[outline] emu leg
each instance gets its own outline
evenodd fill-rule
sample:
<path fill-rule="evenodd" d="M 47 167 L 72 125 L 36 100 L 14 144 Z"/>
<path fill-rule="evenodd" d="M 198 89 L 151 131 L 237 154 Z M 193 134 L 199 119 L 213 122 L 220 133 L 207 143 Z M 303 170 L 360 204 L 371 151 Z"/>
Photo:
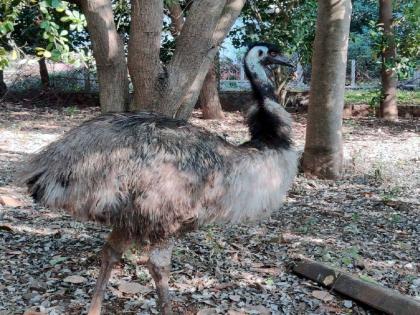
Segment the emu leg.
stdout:
<path fill-rule="evenodd" d="M 100 270 L 91 304 L 89 310 L 88 315 L 100 315 L 104 293 L 114 264 L 120 260 L 122 255 L 127 248 L 130 244 L 130 240 L 124 235 L 123 231 L 113 229 L 107 241 L 103 247 L 102 252 L 102 260 Z"/>
<path fill-rule="evenodd" d="M 163 244 L 155 245 L 151 250 L 147 264 L 147 266 L 155 282 L 156 287 L 159 300 L 159 306 L 161 314 L 166 315 L 172 314 L 171 304 L 169 294 L 169 282 L 171 263 L 171 257 L 172 253 L 173 245 L 172 243 L 165 243 Z"/>

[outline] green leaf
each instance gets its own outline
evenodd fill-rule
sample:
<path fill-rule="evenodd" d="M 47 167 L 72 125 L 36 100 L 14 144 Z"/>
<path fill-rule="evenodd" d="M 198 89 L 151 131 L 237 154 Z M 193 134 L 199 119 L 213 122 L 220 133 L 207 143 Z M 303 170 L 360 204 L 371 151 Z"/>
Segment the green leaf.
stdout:
<path fill-rule="evenodd" d="M 42 23 L 41 21 L 40 28 L 44 29 L 48 29 L 50 25 L 50 24 L 49 22 L 44 20 Z"/>
<path fill-rule="evenodd" d="M 60 36 L 64 36 L 68 35 L 68 31 L 67 30 L 63 30 L 60 32 Z"/>
<path fill-rule="evenodd" d="M 8 32 L 12 32 L 14 29 L 13 23 L 10 21 L 6 21 L 4 24 L 4 26 Z"/>
<path fill-rule="evenodd" d="M 53 61 L 57 61 L 57 62 L 61 60 L 61 53 L 58 49 L 54 49 L 51 53 L 51 58 Z"/>
<path fill-rule="evenodd" d="M 61 3 L 61 1 L 59 0 L 51 0 L 51 5 L 53 8 L 57 8 L 60 7 Z"/>

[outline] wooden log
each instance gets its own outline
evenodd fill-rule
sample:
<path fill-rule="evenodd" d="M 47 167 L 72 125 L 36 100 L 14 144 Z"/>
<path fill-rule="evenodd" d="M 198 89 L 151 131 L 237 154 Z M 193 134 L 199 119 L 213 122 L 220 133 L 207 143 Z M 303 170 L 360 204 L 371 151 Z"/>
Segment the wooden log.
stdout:
<path fill-rule="evenodd" d="M 371 283 L 362 280 L 354 277 L 349 274 L 330 267 L 324 264 L 306 259 L 303 259 L 294 263 L 293 271 L 297 274 L 310 279 L 326 287 L 372 307 L 387 314 L 400 315 L 411 315 L 420 314 L 420 303 L 408 296 L 403 295 L 396 291 Z"/>

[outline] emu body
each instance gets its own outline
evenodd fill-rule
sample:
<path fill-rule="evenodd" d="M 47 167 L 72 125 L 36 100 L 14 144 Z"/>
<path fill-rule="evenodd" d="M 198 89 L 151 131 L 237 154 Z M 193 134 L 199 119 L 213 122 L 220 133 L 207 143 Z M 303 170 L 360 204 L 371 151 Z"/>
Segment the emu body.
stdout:
<path fill-rule="evenodd" d="M 256 95 L 257 105 L 247 117 L 252 140 L 240 146 L 235 146 L 214 134 L 183 121 L 145 112 L 101 115 L 80 125 L 33 157 L 22 172 L 21 180 L 26 183 L 30 192 L 35 200 L 51 208 L 63 208 L 76 218 L 98 222 L 111 226 L 113 231 L 104 249 L 101 269 L 89 314 L 99 314 L 104 291 L 113 265 L 131 243 L 143 244 L 147 242 L 152 245 L 148 266 L 157 287 L 162 314 L 170 314 L 170 302 L 168 294 L 168 281 L 172 245 L 168 242 L 171 238 L 209 223 L 234 223 L 266 218 L 273 210 L 278 209 L 295 176 L 297 165 L 297 155 L 291 146 L 290 135 L 291 118 L 287 112 L 272 99 L 269 82 L 262 67 L 277 55 L 277 51 L 267 44 L 258 44 L 251 47 L 245 59 L 245 66 Z"/>
<path fill-rule="evenodd" d="M 36 201 L 52 208 L 62 208 L 79 219 L 90 220 L 126 229 L 130 237 L 160 241 L 180 232 L 208 223 L 236 222 L 252 220 L 266 216 L 278 208 L 294 176 L 296 165 L 295 153 L 290 150 L 277 150 L 273 148 L 257 149 L 249 144 L 237 147 L 230 144 L 221 138 L 185 122 L 149 113 L 125 113 L 104 115 L 84 123 L 34 157 L 26 171 L 26 180 L 30 192 Z"/>

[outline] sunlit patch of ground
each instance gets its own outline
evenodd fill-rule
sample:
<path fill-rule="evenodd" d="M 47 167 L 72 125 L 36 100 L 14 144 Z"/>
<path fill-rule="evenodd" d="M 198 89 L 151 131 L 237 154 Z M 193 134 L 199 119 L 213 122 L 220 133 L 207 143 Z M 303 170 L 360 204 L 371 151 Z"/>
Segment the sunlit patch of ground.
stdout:
<path fill-rule="evenodd" d="M 345 120 L 344 125 L 346 175 L 338 181 L 323 181 L 298 177 L 283 207 L 269 219 L 257 225 L 244 225 L 229 227 L 212 227 L 193 233 L 178 241 L 174 254 L 171 284 L 174 309 L 181 314 L 195 314 L 199 309 L 212 308 L 221 314 L 236 311 L 248 314 L 375 314 L 365 307 L 334 294 L 331 301 L 320 301 L 312 292 L 322 289 L 312 282 L 297 277 L 288 271 L 287 265 L 293 257 L 304 256 L 341 268 L 361 277 L 418 298 L 420 294 L 420 257 L 419 156 L 420 144 L 417 121 L 404 120 L 398 123 L 382 123 L 372 117 L 358 120 Z M 97 110 L 89 108 L 81 110 L 33 109 L 18 107 L 14 104 L 2 104 L 0 108 L 0 193 L 17 196 L 21 204 L 17 207 L 0 207 L 0 314 L 19 314 L 28 309 L 41 310 L 49 314 L 79 314 L 86 311 L 98 271 L 100 250 L 108 230 L 93 224 L 83 224 L 60 212 L 54 212 L 32 204 L 31 200 L 11 183 L 20 162 L 28 155 L 54 140 L 72 127 L 97 114 Z M 150 276 L 146 269 L 136 263 L 138 256 L 135 251 L 129 251 L 114 271 L 106 294 L 104 314 L 157 314 L 156 298 Z M 240 143 L 249 139 L 242 116 L 237 113 L 227 113 L 224 121 L 202 121 L 196 111 L 191 122 L 210 129 L 233 143 Z M 306 116 L 296 116 L 294 128 L 296 147 L 303 150 Z M 134 282 L 142 285 L 140 292 L 131 295 L 120 288 L 123 282 Z M 82 276 L 82 283 L 70 283 L 63 280 L 72 275 Z"/>

